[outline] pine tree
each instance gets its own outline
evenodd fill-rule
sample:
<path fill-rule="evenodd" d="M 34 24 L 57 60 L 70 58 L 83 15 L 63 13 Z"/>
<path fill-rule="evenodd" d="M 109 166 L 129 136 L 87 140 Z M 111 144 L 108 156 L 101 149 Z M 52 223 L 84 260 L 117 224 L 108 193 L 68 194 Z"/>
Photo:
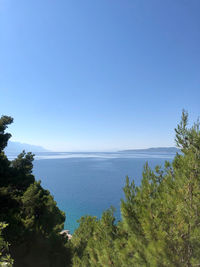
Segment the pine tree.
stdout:
<path fill-rule="evenodd" d="M 9 124 L 13 122 L 12 118 L 4 115 L 0 120 L 0 222 L 4 222 L 9 225 L 4 229 L 2 238 L 4 238 L 5 242 L 10 244 L 10 253 L 14 261 L 14 266 L 17 267 L 27 266 L 27 267 L 66 266 L 70 264 L 70 250 L 67 241 L 60 234 L 64 224 L 65 218 L 65 214 L 59 210 L 55 201 L 48 191 L 42 188 L 40 182 L 36 182 L 32 172 L 34 156 L 31 152 L 26 154 L 24 150 L 14 161 L 9 161 L 3 150 L 4 150 L 11 135 L 5 132 Z"/>
<path fill-rule="evenodd" d="M 2 235 L 2 231 L 8 226 L 4 223 L 0 222 L 0 266 L 4 266 L 11 267 L 13 266 L 13 259 L 11 257 L 9 253 L 9 246 L 8 242 L 5 241 Z"/>
<path fill-rule="evenodd" d="M 143 177 L 140 186 L 136 187 L 133 180 L 131 183 L 128 177 L 124 188 L 125 198 L 121 203 L 121 207 L 122 221 L 115 225 L 113 215 L 110 211 L 103 213 L 102 218 L 98 220 L 90 217 L 82 220 L 80 226 L 75 233 L 72 242 L 75 252 L 77 248 L 76 240 L 84 240 L 84 247 L 78 245 L 79 253 L 75 253 L 73 260 L 73 266 L 120 266 L 124 267 L 133 266 L 166 267 L 164 266 L 177 267 L 184 267 L 198 266 L 200 263 L 200 137 L 199 122 L 195 123 L 191 128 L 187 128 L 188 122 L 188 114 L 183 110 L 181 122 L 175 130 L 176 134 L 176 139 L 177 146 L 182 150 L 175 157 L 172 163 L 166 161 L 164 168 L 157 166 L 154 171 L 149 168 L 148 164 L 144 165 Z M 89 235 L 87 237 L 87 229 L 92 229 Z"/>

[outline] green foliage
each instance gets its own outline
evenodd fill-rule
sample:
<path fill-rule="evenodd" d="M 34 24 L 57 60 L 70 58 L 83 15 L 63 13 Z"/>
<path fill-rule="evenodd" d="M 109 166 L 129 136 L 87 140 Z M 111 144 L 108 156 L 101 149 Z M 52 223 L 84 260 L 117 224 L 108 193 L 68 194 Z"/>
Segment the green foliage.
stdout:
<path fill-rule="evenodd" d="M 34 154 L 22 152 L 14 161 L 9 161 L 3 151 L 11 134 L 4 133 L 8 124 L 12 123 L 12 118 L 4 116 L 0 120 L 0 221 L 7 224 L 0 223 L 0 266 L 6 262 L 12 266 L 13 262 L 10 256 L 14 259 L 15 266 L 36 266 L 40 267 L 51 266 L 80 266 L 85 267 L 90 266 L 94 267 L 109 266 L 122 267 L 133 266 L 140 267 L 144 266 L 155 267 L 191 267 L 200 265 L 200 136 L 199 121 L 188 129 L 188 114 L 183 110 L 182 120 L 175 130 L 177 146 L 181 148 L 181 153 L 176 155 L 172 163 L 166 162 L 164 167 L 157 166 L 154 171 L 146 164 L 144 168 L 141 184 L 138 188 L 127 176 L 124 190 L 125 198 L 121 202 L 121 210 L 122 220 L 116 224 L 114 216 L 114 209 L 111 208 L 103 213 L 101 218 L 86 216 L 80 219 L 80 225 L 69 242 L 58 233 L 62 230 L 65 217 L 64 213 L 59 210 L 53 198 L 47 190 L 43 189 L 40 182 L 36 182 L 32 172 Z M 7 248 L 10 243 L 10 254 Z"/>
<path fill-rule="evenodd" d="M 73 261 L 73 266 L 148 266 L 153 267 L 176 266 L 198 266 L 200 263 L 200 137 L 199 122 L 195 123 L 191 128 L 188 128 L 188 114 L 183 110 L 182 119 L 176 130 L 176 145 L 181 148 L 181 153 L 176 155 L 172 163 L 166 162 L 164 168 L 157 166 L 153 172 L 149 167 L 147 163 L 144 168 L 143 175 L 140 187 L 136 187 L 133 180 L 131 183 L 127 177 L 124 189 L 125 199 L 121 201 L 121 207 L 122 221 L 117 224 L 114 223 L 114 218 L 111 210 L 103 213 L 102 218 L 98 220 L 96 218 L 86 217 L 81 219 L 80 226 L 73 235 L 72 242 L 74 252 Z"/>
<path fill-rule="evenodd" d="M 4 239 L 2 235 L 2 233 L 3 229 L 7 227 L 7 224 L 0 222 L 0 266 L 4 266 L 11 267 L 13 266 L 13 260 L 9 254 L 8 244 Z"/>
<path fill-rule="evenodd" d="M 39 233 L 44 236 L 49 236 L 53 229 L 55 232 L 59 232 L 63 229 L 65 217 L 65 214 L 59 210 L 53 198 L 48 191 L 42 188 L 40 182 L 35 182 L 30 185 L 23 195 L 21 201 L 22 199 L 23 210 L 24 210 L 23 214 L 24 216 L 23 221 L 24 227 L 35 232 L 35 230 Z"/>
<path fill-rule="evenodd" d="M 13 118 L 12 118 L 8 116 L 2 116 L 0 119 L 0 154 L 6 146 L 8 141 L 11 136 L 11 134 L 7 133 L 5 133 L 5 131 L 9 124 L 11 124 L 13 122 Z"/>
<path fill-rule="evenodd" d="M 101 219 L 99 220 L 95 217 L 88 216 L 80 218 L 80 226 L 75 232 L 71 241 L 74 248 L 73 266 L 107 266 L 112 265 L 114 259 L 116 255 L 114 255 L 114 242 L 116 235 L 117 228 L 114 223 L 115 219 L 114 220 L 113 214 L 114 210 L 111 208 L 103 213 Z"/>
<path fill-rule="evenodd" d="M 60 235 L 60 231 L 64 228 L 65 214 L 59 210 L 55 201 L 48 191 L 42 188 L 40 182 L 36 182 L 32 172 L 34 156 L 31 152 L 26 154 L 24 150 L 14 161 L 9 161 L 3 151 L 11 135 L 5 132 L 8 124 L 12 123 L 13 119 L 4 115 L 0 120 L 0 222 L 6 222 L 8 225 L 1 236 L 0 243 L 1 250 L 6 251 L 9 242 L 11 256 L 14 260 L 14 266 L 19 267 L 25 266 L 29 267 L 34 266 L 67 266 L 70 261 L 70 255 L 69 246 L 66 240 Z M 2 256 L 4 261 L 12 262 L 9 258 L 10 256 L 3 253 Z"/>

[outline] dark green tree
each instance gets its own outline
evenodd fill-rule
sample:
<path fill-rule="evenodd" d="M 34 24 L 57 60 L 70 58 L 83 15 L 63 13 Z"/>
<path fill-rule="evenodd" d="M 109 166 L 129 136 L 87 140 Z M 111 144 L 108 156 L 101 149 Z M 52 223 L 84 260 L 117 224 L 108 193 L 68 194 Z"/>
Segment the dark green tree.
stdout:
<path fill-rule="evenodd" d="M 31 152 L 26 154 L 24 150 L 14 161 L 9 161 L 3 150 L 6 146 L 11 134 L 5 132 L 9 124 L 13 122 L 13 118 L 6 116 L 2 116 L 0 120 L 0 221 L 9 225 L 4 229 L 2 238 L 10 244 L 10 252 L 11 256 L 14 260 L 14 266 L 19 267 L 28 266 L 26 267 L 39 266 L 43 267 L 54 266 L 68 266 L 70 262 L 70 253 L 69 246 L 66 239 L 61 236 L 59 232 L 63 229 L 65 218 L 65 214 L 58 208 L 56 203 L 50 193 L 41 186 L 40 182 L 35 181 L 35 178 L 32 172 L 34 156 Z"/>
<path fill-rule="evenodd" d="M 4 229 L 7 225 L 4 223 L 0 222 L 0 266 L 4 266 L 11 267 L 13 266 L 13 260 L 10 256 L 9 251 L 9 245 L 4 239 L 2 235 L 2 233 Z"/>

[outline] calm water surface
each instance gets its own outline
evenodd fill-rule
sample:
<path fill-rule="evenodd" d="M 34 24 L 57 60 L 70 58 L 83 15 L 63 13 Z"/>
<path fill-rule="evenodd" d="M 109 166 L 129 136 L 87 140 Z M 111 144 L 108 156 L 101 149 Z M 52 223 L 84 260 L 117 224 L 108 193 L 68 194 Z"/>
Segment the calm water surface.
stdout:
<path fill-rule="evenodd" d="M 134 178 L 136 185 L 140 184 L 144 164 L 148 161 L 149 165 L 153 168 L 157 165 L 163 165 L 166 160 L 172 161 L 174 154 L 144 154 L 126 153 L 121 153 L 40 153 L 35 156 L 34 167 L 34 172 L 36 179 L 42 181 L 42 186 L 50 191 L 59 206 L 66 214 L 65 229 L 69 229 L 72 234 L 78 225 L 77 220 L 82 216 L 87 214 L 90 215 L 100 217 L 101 213 L 112 205 L 116 208 L 115 216 L 118 221 L 120 218 L 120 199 L 123 198 L 123 191 L 122 189 L 125 183 L 125 178 L 127 175 L 132 179 Z"/>

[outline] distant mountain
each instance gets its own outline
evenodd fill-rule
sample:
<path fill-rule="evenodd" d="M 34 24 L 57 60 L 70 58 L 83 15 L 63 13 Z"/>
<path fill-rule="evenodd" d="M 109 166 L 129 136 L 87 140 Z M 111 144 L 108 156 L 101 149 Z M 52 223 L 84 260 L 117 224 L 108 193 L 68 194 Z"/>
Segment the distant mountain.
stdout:
<path fill-rule="evenodd" d="M 141 153 L 173 153 L 180 152 L 180 150 L 178 148 L 174 147 L 156 147 L 158 148 L 154 147 L 156 148 L 141 149 L 137 149 L 123 150 L 119 152 L 126 152 Z"/>
<path fill-rule="evenodd" d="M 23 151 L 24 149 L 27 152 L 47 152 L 49 151 L 44 148 L 40 146 L 33 145 L 17 142 L 15 142 L 9 141 L 7 146 L 4 151 L 8 154 L 9 153 L 19 153 Z"/>

